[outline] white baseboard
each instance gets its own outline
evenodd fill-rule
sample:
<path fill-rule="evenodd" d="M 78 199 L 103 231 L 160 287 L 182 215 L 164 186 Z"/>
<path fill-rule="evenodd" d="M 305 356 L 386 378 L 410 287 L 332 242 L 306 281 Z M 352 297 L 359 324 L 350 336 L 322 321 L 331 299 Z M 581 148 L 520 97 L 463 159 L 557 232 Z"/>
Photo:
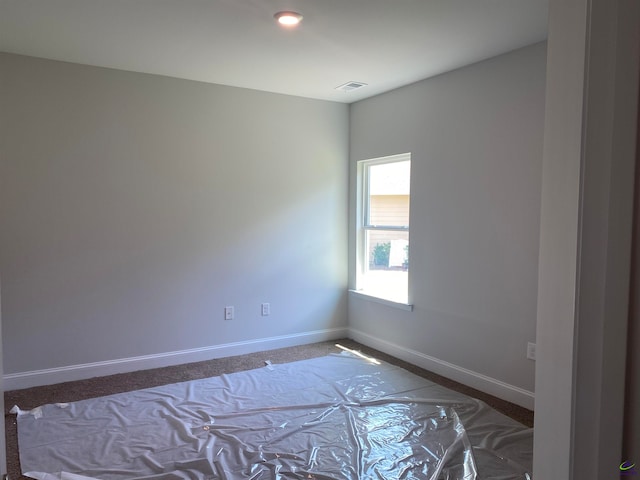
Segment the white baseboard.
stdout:
<path fill-rule="evenodd" d="M 353 328 L 343 328 L 327 329 L 210 346 L 193 349 L 61 367 L 48 369 L 7 374 L 3 378 L 3 386 L 6 391 L 53 384 L 115 374 L 201 361 L 274 349 L 349 337 L 361 343 L 438 374 L 529 409 L 534 409 L 534 393 L 405 347 L 381 339 Z"/>
<path fill-rule="evenodd" d="M 463 384 L 531 410 L 534 410 L 534 393 L 530 391 L 514 386 L 471 370 L 466 369 L 450 363 L 408 348 L 387 341 L 355 329 L 349 328 L 349 337 L 362 344 L 378 350 L 415 365 Z"/>
<path fill-rule="evenodd" d="M 3 376 L 4 391 L 14 390 L 86 379 L 96 377 L 195 362 L 268 350 L 343 338 L 347 337 L 349 330 L 345 327 L 306 332 L 217 345 L 185 350 L 76 365 L 40 370 L 8 374 Z"/>

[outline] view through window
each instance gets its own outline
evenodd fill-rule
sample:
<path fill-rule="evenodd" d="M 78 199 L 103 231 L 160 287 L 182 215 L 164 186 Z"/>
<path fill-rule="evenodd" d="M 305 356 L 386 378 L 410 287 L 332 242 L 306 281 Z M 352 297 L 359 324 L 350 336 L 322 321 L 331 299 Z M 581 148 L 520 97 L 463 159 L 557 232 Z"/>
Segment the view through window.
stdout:
<path fill-rule="evenodd" d="M 359 207 L 358 258 L 357 290 L 365 294 L 401 303 L 408 303 L 409 234 L 410 188 L 410 171 L 411 157 L 409 153 L 362 161 L 358 164 L 358 178 L 361 195 L 361 199 Z"/>

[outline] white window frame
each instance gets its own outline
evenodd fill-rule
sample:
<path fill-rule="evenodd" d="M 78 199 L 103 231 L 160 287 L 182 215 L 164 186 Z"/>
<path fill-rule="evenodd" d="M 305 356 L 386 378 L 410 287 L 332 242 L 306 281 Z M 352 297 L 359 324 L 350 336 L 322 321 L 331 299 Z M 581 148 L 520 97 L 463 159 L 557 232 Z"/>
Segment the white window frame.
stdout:
<path fill-rule="evenodd" d="M 373 225 L 369 222 L 369 202 L 370 198 L 369 191 L 369 167 L 377 165 L 408 161 L 411 162 L 411 152 L 405 153 L 370 159 L 361 160 L 357 162 L 357 184 L 356 188 L 357 196 L 356 225 L 356 288 L 350 292 L 357 295 L 376 302 L 407 310 L 412 310 L 412 306 L 409 301 L 409 294 L 407 290 L 407 299 L 402 301 L 377 295 L 362 288 L 363 277 L 367 273 L 369 266 L 369 254 L 366 242 L 366 231 L 400 231 L 409 233 L 410 225 L 401 226 Z"/>

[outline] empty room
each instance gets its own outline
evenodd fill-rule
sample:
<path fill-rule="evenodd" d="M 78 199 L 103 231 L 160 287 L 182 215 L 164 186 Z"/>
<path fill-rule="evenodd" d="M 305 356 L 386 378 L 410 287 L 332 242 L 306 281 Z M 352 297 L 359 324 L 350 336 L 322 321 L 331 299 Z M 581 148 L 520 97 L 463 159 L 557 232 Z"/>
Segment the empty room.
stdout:
<path fill-rule="evenodd" d="M 0 237 L 1 375 L 5 409 L 0 467 L 10 478 L 123 480 L 136 478 L 279 479 L 532 479 L 614 478 L 640 473 L 640 406 L 637 253 L 639 195 L 636 191 L 639 7 L 636 2 L 512 0 L 340 0 L 129 0 L 0 0 Z"/>

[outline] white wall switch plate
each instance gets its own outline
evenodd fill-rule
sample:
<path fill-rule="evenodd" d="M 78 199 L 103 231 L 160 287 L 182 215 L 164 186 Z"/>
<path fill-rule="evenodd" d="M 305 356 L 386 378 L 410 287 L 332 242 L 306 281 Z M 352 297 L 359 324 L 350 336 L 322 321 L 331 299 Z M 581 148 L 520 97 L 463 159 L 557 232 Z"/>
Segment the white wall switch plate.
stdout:
<path fill-rule="evenodd" d="M 270 314 L 270 304 L 268 303 L 262 303 L 261 306 L 261 315 L 264 316 L 269 316 Z"/>
<path fill-rule="evenodd" d="M 224 309 L 224 316 L 225 320 L 233 320 L 234 318 L 234 307 L 232 306 L 226 306 Z"/>

